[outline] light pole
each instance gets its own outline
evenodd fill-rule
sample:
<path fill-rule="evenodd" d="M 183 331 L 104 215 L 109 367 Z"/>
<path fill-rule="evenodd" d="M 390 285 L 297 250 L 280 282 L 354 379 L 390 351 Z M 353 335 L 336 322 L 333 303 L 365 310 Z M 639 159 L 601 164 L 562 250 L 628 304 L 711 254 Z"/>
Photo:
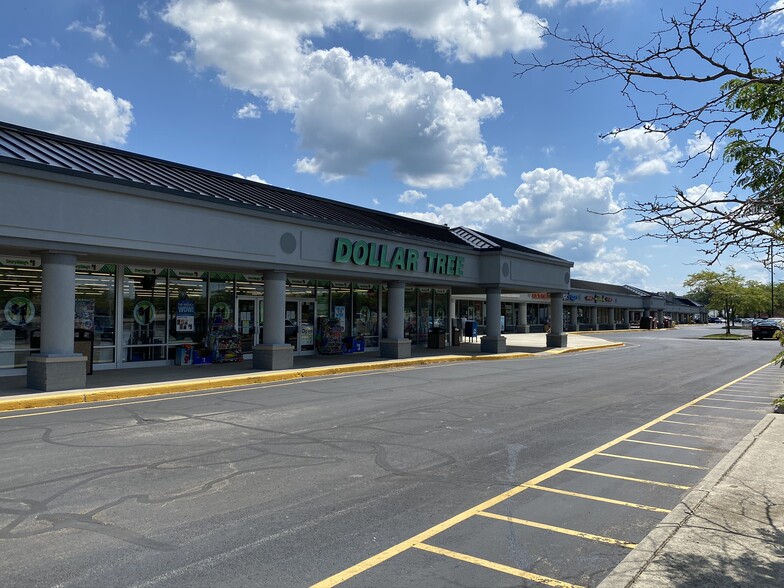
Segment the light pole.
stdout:
<path fill-rule="evenodd" d="M 771 308 L 770 317 L 772 318 L 774 315 L 774 276 L 773 253 L 773 241 L 771 238 L 770 249 L 770 257 L 771 291 Z"/>

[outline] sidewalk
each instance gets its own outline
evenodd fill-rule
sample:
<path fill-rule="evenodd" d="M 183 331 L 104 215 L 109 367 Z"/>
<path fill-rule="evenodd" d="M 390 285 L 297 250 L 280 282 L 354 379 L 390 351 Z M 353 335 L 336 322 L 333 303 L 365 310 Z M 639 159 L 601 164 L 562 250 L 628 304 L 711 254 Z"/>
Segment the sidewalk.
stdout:
<path fill-rule="evenodd" d="M 188 392 L 217 388 L 258 384 L 309 377 L 442 363 L 477 360 L 499 360 L 542 356 L 624 345 L 589 335 L 569 334 L 566 348 L 547 348 L 545 334 L 507 334 L 507 354 L 486 354 L 481 352 L 478 340 L 442 349 L 430 349 L 417 346 L 412 348 L 412 358 L 398 360 L 379 357 L 378 352 L 372 352 L 338 355 L 312 355 L 295 357 L 293 370 L 259 371 L 253 369 L 252 361 L 194 366 L 175 366 L 96 370 L 88 376 L 86 388 L 59 392 L 40 392 L 26 388 L 26 375 L 0 378 L 0 411 L 18 410 L 166 394 Z"/>
<path fill-rule="evenodd" d="M 784 415 L 768 414 L 754 428 L 615 569 L 598 588 L 725 587 L 771 588 L 784 586 L 784 468 L 781 463 L 784 456 Z"/>

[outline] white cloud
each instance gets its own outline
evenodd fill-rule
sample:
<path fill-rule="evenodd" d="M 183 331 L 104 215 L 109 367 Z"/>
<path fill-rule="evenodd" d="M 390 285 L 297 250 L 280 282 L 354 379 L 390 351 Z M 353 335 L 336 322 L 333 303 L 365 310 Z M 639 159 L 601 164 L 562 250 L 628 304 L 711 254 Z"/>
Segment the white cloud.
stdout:
<path fill-rule="evenodd" d="M 18 49 L 32 46 L 32 44 L 30 40 L 25 37 L 21 37 L 19 43 L 17 44 L 10 44 L 9 46 L 13 49 Z"/>
<path fill-rule="evenodd" d="M 693 138 L 688 139 L 687 144 L 687 152 L 690 157 L 694 157 L 700 155 L 704 155 L 713 160 L 714 154 L 714 145 L 709 135 L 701 131 L 696 131 Z"/>
<path fill-rule="evenodd" d="M 426 198 L 425 194 L 416 190 L 407 190 L 400 195 L 397 202 L 408 204 L 412 204 L 418 201 Z"/>
<path fill-rule="evenodd" d="M 261 114 L 258 106 L 252 103 L 247 103 L 237 110 L 234 116 L 239 119 L 247 119 L 245 118 L 257 119 L 261 117 Z"/>
<path fill-rule="evenodd" d="M 95 41 L 102 42 L 106 42 L 113 47 L 113 41 L 107 30 L 108 25 L 103 20 L 103 15 L 99 14 L 99 22 L 94 26 L 87 25 L 77 20 L 71 23 L 67 28 L 67 31 L 84 33 L 90 36 Z"/>
<path fill-rule="evenodd" d="M 260 177 L 256 174 L 252 174 L 249 176 L 245 176 L 239 173 L 233 173 L 231 176 L 252 181 L 264 184 L 268 184 L 268 182 Z"/>
<path fill-rule="evenodd" d="M 448 0 L 393 0 L 326 2 L 315 0 L 294 0 L 284 3 L 227 0 L 218 4 L 192 0 L 173 0 L 163 16 L 171 24 L 184 30 L 191 37 L 186 47 L 198 67 L 218 69 L 221 83 L 266 100 L 267 109 L 292 113 L 302 148 L 310 153 L 295 164 L 298 171 L 321 174 L 325 179 L 360 174 L 376 161 L 390 162 L 399 179 L 417 188 L 460 187 L 476 175 L 494 177 L 503 174 L 504 155 L 502 149 L 484 144 L 480 124 L 503 113 L 500 99 L 486 95 L 476 99 L 453 85 L 452 78 L 406 65 L 352 55 L 342 47 L 315 49 L 314 43 L 335 27 L 352 27 L 372 39 L 393 32 L 402 32 L 417 40 L 433 43 L 435 49 L 462 62 L 542 46 L 539 19 L 521 12 L 515 0 L 460 1 Z M 171 59 L 186 61 L 186 54 L 178 54 Z"/>
<path fill-rule="evenodd" d="M 481 199 L 460 204 L 430 205 L 426 213 L 399 213 L 405 216 L 451 226 L 465 225 L 516 242 L 528 245 L 561 256 L 570 250 L 568 240 L 582 242 L 581 247 L 601 242 L 609 235 L 620 235 L 622 231 L 620 208 L 613 195 L 614 181 L 609 178 L 576 178 L 557 169 L 537 169 L 521 174 L 522 181 L 515 193 L 516 201 L 508 206 L 491 193 Z"/>
<path fill-rule="evenodd" d="M 603 140 L 610 145 L 616 145 L 607 159 L 596 163 L 597 174 L 610 175 L 618 181 L 628 181 L 648 176 L 669 173 L 669 167 L 681 159 L 682 153 L 677 146 L 672 146 L 669 137 L 654 127 L 632 129 L 624 131 L 617 131 Z"/>
<path fill-rule="evenodd" d="M 126 100 L 114 97 L 111 91 L 94 87 L 67 68 L 30 65 L 17 55 L 0 59 L 0 120 L 11 122 L 93 142 L 123 144 L 133 122 L 132 105 Z"/>
<path fill-rule="evenodd" d="M 98 53 L 93 53 L 88 59 L 89 62 L 99 67 L 104 68 L 108 67 L 108 61 L 105 56 Z"/>
<path fill-rule="evenodd" d="M 627 257 L 628 253 L 624 248 L 600 248 L 596 253 L 594 259 L 576 263 L 571 275 L 575 278 L 614 284 L 628 284 L 640 287 L 651 273 L 650 268 L 643 263 Z"/>

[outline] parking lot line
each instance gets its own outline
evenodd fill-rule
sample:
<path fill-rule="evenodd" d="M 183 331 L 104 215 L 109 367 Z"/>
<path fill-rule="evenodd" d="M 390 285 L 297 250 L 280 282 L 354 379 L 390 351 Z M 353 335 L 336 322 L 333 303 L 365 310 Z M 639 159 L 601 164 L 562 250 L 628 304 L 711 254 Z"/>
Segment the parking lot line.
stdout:
<path fill-rule="evenodd" d="M 692 486 L 687 486 L 651 480 L 632 477 L 624 476 L 602 472 L 587 470 L 579 468 L 567 468 L 566 471 L 571 471 L 586 474 L 623 480 L 628 481 L 648 484 L 666 487 L 683 490 L 689 490 Z"/>
<path fill-rule="evenodd" d="M 632 549 L 637 546 L 635 543 L 583 532 L 571 529 L 564 528 L 528 520 L 526 520 L 504 515 L 500 515 L 487 511 L 483 511 L 476 514 L 489 518 L 492 518 L 517 524 L 577 537 L 594 541 L 623 547 Z"/>
<path fill-rule="evenodd" d="M 724 410 L 742 411 L 749 412 L 753 412 L 760 413 L 759 409 L 751 408 L 729 407 L 718 406 L 702 404 L 696 404 L 690 408 L 706 408 Z"/>
<path fill-rule="evenodd" d="M 486 510 L 511 498 L 528 489 L 536 488 L 538 484 L 553 477 L 557 474 L 598 455 L 694 469 L 707 470 L 705 467 L 604 453 L 608 449 L 617 445 L 624 440 L 634 436 L 678 414 L 683 410 L 768 368 L 772 364 L 766 364 L 738 378 L 704 394 L 606 443 L 586 452 L 527 481 L 487 500 L 413 536 L 369 557 L 362 561 L 312 585 L 312 588 L 324 588 L 336 586 L 414 547 L 423 548 L 425 541 Z M 468 556 L 462 556 L 463 561 L 469 561 L 478 565 L 501 565 Z M 568 587 L 574 585 L 543 577 L 547 585 Z M 654 510 L 666 513 L 671 511 L 636 505 L 649 510 Z M 429 546 L 425 549 L 432 551 L 439 548 Z M 614 502 L 624 504 L 619 501 L 604 499 L 605 502 Z M 705 423 L 683 423 L 696 425 Z M 705 417 L 697 415 L 690 415 L 700 418 Z M 628 507 L 633 504 L 625 503 Z"/>
<path fill-rule="evenodd" d="M 557 588 L 583 588 L 581 586 L 561 581 L 508 566 L 495 562 L 422 543 L 417 543 L 412 547 L 425 551 L 463 561 L 521 578 Z"/>
<path fill-rule="evenodd" d="M 660 464 L 693 469 L 709 469 L 702 466 L 665 461 L 628 456 L 601 452 L 596 454 L 597 455 L 608 457 L 637 461 Z"/>
<path fill-rule="evenodd" d="M 629 507 L 654 512 L 667 513 L 671 510 L 641 504 L 607 498 L 565 490 L 532 484 L 525 484 L 526 487 L 537 490 L 575 497 L 583 499 Z"/>
<path fill-rule="evenodd" d="M 721 439 L 708 437 L 706 436 L 690 434 L 674 432 L 669 432 L 656 430 L 652 429 L 649 429 L 644 432 L 665 435 L 686 437 L 714 441 L 721 441 Z"/>
<path fill-rule="evenodd" d="M 770 402 L 757 401 L 741 400 L 735 400 L 726 398 L 722 397 L 713 397 L 712 400 L 716 401 L 738 403 L 751 404 L 767 406 L 770 405 Z"/>
<path fill-rule="evenodd" d="M 655 446 L 672 448 L 688 450 L 695 451 L 705 451 L 705 449 L 679 445 L 659 443 L 633 439 L 627 439 L 623 442 L 635 443 Z"/>

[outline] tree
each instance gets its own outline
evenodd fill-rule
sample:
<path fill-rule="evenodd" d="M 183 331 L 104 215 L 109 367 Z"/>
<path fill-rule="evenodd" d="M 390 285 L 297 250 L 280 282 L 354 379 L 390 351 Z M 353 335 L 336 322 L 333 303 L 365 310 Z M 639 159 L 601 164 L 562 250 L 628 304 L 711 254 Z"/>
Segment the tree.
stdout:
<path fill-rule="evenodd" d="M 665 136 L 682 132 L 691 133 L 695 148 L 678 163 L 697 165 L 696 176 L 708 177 L 707 188 L 697 193 L 674 187 L 673 193 L 631 203 L 618 212 L 634 213 L 639 221 L 655 227 L 644 236 L 671 241 L 688 240 L 698 244 L 709 266 L 725 254 L 735 256 L 742 252 L 766 263 L 773 243 L 781 243 L 784 220 L 784 157 L 780 151 L 784 126 L 784 61 L 775 56 L 784 36 L 784 9 L 779 1 L 767 10 L 750 2 L 737 2 L 740 12 L 715 6 L 715 0 L 700 0 L 689 4 L 679 16 L 662 16 L 664 27 L 631 52 L 616 49 L 603 32 L 593 33 L 585 29 L 574 35 L 562 35 L 557 28 L 545 27 L 544 38 L 567 45 L 569 57 L 543 62 L 534 57 L 528 62 L 514 61 L 520 68 L 516 75 L 523 76 L 532 71 L 566 67 L 584 77 L 576 81 L 575 90 L 588 84 L 615 82 L 630 106 L 634 120 L 604 134 L 604 138 L 637 128 Z M 730 180 L 726 189 L 713 190 L 726 167 L 730 166 Z M 679 91 L 697 85 L 706 92 L 688 93 Z"/>
<path fill-rule="evenodd" d="M 730 317 L 734 316 L 737 308 L 744 298 L 744 286 L 743 279 L 735 273 L 734 268 L 729 268 L 727 272 L 721 273 L 706 270 L 692 274 L 684 281 L 684 287 L 690 288 L 688 296 L 696 298 L 699 294 L 708 299 L 708 307 L 715 309 L 721 309 L 726 320 L 726 334 L 730 335 Z"/>

